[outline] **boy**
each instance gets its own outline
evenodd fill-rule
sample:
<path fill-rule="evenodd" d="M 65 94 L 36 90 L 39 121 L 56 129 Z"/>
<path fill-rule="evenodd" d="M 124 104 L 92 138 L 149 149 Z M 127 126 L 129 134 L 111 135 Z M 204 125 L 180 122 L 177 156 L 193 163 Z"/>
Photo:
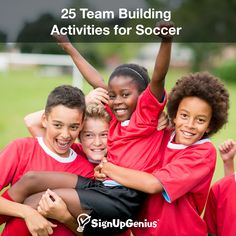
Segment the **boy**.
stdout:
<path fill-rule="evenodd" d="M 236 235 L 236 226 L 235 228 L 236 220 L 235 216 L 236 214 L 236 207 L 235 203 L 236 193 L 236 177 L 234 172 L 233 174 L 234 168 L 234 159 L 236 152 L 236 143 L 232 140 L 226 140 L 219 148 L 220 154 L 224 164 L 225 173 L 225 177 L 214 184 L 211 189 L 209 195 L 205 212 L 204 219 L 206 221 L 208 234 L 210 236 L 232 236 Z"/>
<path fill-rule="evenodd" d="M 41 170 L 56 171 L 65 171 L 88 177 L 93 177 L 93 165 L 87 161 L 83 152 L 77 149 L 77 154 L 71 147 L 81 131 L 85 110 L 85 103 L 84 94 L 78 88 L 64 85 L 56 88 L 49 94 L 42 121 L 45 130 L 45 135 L 41 138 L 27 138 L 16 140 L 7 146 L 0 154 L 0 166 L 4 167 L 1 172 L 0 185 L 0 189 L 16 182 L 28 171 L 37 171 Z M 0 214 L 7 215 L 24 219 L 28 228 L 32 235 L 47 235 L 53 232 L 52 228 L 56 226 L 48 221 L 32 208 L 25 205 L 12 202 L 0 196 Z M 72 227 L 76 221 L 68 214 L 68 222 L 64 223 Z M 8 223 L 7 223 L 4 231 L 8 231 Z M 12 199 L 8 196 L 4 196 L 10 200 Z"/>
<path fill-rule="evenodd" d="M 172 236 L 186 235 L 197 236 L 205 236 L 207 232 L 205 223 L 201 218 L 201 214 L 204 208 L 215 166 L 216 158 L 216 151 L 208 137 L 217 132 L 227 121 L 229 102 L 229 95 L 223 84 L 216 78 L 208 73 L 197 73 L 185 76 L 178 80 L 176 84 L 170 93 L 167 107 L 169 116 L 174 126 L 174 133 L 166 129 L 162 144 L 162 150 L 157 157 L 162 158 L 162 162 L 156 170 L 151 174 L 115 166 L 108 162 L 103 164 L 101 171 L 106 175 L 123 185 L 132 188 L 152 194 L 145 203 L 139 218 L 139 222 L 148 222 L 149 226 L 137 228 L 133 228 L 134 236 L 155 236 L 159 235 Z"/>

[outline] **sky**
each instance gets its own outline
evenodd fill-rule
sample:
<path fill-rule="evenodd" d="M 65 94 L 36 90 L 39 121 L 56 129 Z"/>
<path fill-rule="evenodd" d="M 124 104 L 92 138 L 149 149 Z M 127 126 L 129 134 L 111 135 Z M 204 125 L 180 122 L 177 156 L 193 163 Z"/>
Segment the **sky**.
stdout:
<path fill-rule="evenodd" d="M 62 8 L 70 6 L 72 0 L 0 0 L 0 28 L 3 32 L 7 32 L 8 36 L 8 41 L 14 41 L 16 38 L 17 33 L 18 33 L 24 24 L 25 21 L 31 21 L 37 19 L 40 14 L 47 12 L 49 12 L 55 15 L 61 15 L 61 10 Z M 143 5 L 143 0 L 135 0 L 135 5 L 133 0 L 84 0 L 90 2 L 94 6 L 96 6 L 101 9 L 112 9 L 120 7 L 135 7 Z M 77 0 L 78 4 L 79 6 L 79 0 Z"/>

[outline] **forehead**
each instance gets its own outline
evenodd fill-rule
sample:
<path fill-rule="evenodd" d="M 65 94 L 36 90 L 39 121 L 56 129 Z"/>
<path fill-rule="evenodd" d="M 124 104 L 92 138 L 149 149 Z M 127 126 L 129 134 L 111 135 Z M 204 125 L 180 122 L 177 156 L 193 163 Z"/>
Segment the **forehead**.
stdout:
<path fill-rule="evenodd" d="M 109 126 L 109 123 L 103 119 L 99 118 L 95 118 L 89 117 L 90 118 L 86 118 L 84 122 L 83 131 L 89 131 L 94 132 L 92 131 L 108 130 Z"/>
<path fill-rule="evenodd" d="M 81 123 L 83 116 L 83 112 L 80 110 L 76 108 L 69 108 L 65 106 L 61 105 L 56 105 L 58 106 L 53 107 L 47 116 L 48 116 L 49 119 L 59 121 L 63 123 Z"/>
<path fill-rule="evenodd" d="M 196 97 L 192 96 L 194 97 L 186 97 L 182 99 L 179 105 L 178 111 L 179 110 L 185 110 L 189 112 L 191 112 L 197 114 L 197 113 L 206 115 L 210 115 L 212 113 L 212 109 L 208 102 L 200 98 Z"/>
<path fill-rule="evenodd" d="M 114 77 L 110 80 L 108 85 L 109 89 L 122 88 L 126 87 L 131 88 L 136 88 L 137 90 L 137 82 L 136 84 L 135 79 L 130 76 L 126 76 L 120 75 L 121 76 L 116 76 Z"/>

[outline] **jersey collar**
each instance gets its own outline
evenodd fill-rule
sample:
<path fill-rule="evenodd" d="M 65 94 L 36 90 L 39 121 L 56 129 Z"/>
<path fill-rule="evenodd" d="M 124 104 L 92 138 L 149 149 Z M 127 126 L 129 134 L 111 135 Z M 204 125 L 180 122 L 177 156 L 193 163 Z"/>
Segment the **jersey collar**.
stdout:
<path fill-rule="evenodd" d="M 37 137 L 38 142 L 42 149 L 50 156 L 54 159 L 61 163 L 68 163 L 72 162 L 76 159 L 77 155 L 75 151 L 70 148 L 69 150 L 70 152 L 68 157 L 62 157 L 57 154 L 53 152 L 48 148 L 44 142 L 42 137 Z"/>

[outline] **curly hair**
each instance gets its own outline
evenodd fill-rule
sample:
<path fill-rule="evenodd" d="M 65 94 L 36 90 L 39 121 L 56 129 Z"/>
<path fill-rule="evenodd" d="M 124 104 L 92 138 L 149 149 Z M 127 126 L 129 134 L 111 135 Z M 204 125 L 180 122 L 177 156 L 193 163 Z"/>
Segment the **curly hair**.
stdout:
<path fill-rule="evenodd" d="M 184 76 L 176 82 L 175 86 L 174 86 L 169 95 L 167 106 L 167 111 L 171 121 L 173 124 L 173 119 L 175 118 L 177 113 L 178 107 L 182 99 L 186 97 L 194 96 L 204 100 L 211 106 L 212 110 L 212 117 L 209 125 L 210 131 L 207 136 L 209 136 L 215 133 L 221 129 L 223 125 L 227 123 L 228 116 L 229 102 L 229 94 L 223 83 L 217 78 L 207 72 L 200 72 L 191 74 Z"/>
<path fill-rule="evenodd" d="M 132 63 L 130 64 L 123 64 L 117 67 L 112 73 L 109 78 L 109 83 L 114 77 L 119 76 L 128 76 L 132 78 L 137 85 L 139 93 L 140 93 L 145 90 L 148 85 L 150 81 L 150 80 L 147 69 L 146 68 L 136 64 L 132 64 Z"/>
<path fill-rule="evenodd" d="M 85 115 L 85 120 L 89 118 L 96 118 L 101 119 L 107 122 L 108 123 L 110 122 L 111 118 L 111 117 L 103 105 L 99 105 L 94 103 L 90 103 L 92 104 L 87 105 Z"/>

